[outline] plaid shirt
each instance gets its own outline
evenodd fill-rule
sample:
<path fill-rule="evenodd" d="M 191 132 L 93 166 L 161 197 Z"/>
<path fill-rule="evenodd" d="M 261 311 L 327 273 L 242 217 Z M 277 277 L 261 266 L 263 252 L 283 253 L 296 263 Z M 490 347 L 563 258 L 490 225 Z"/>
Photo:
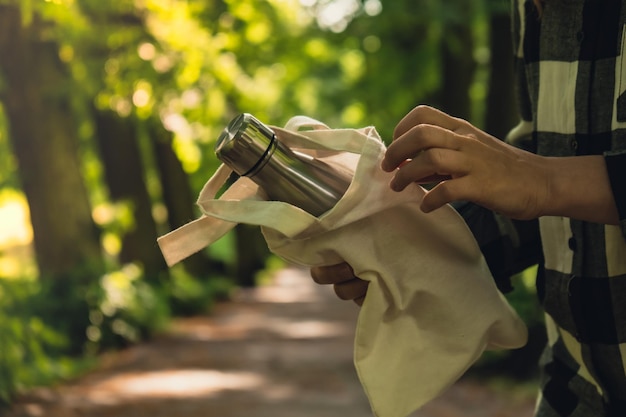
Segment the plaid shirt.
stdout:
<path fill-rule="evenodd" d="M 538 220 L 543 254 L 537 279 L 538 294 L 546 313 L 548 344 L 541 360 L 541 390 L 536 415 L 543 417 L 577 417 L 626 416 L 626 29 L 626 0 L 546 0 L 541 18 L 531 0 L 513 0 L 513 30 L 522 123 L 513 131 L 508 140 L 548 156 L 604 155 L 622 227 L 590 223 L 561 217 L 543 217 Z"/>

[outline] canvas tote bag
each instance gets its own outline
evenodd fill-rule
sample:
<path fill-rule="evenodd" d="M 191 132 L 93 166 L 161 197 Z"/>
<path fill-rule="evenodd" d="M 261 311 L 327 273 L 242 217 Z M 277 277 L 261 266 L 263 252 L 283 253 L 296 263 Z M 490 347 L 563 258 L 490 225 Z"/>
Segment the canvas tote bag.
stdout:
<path fill-rule="evenodd" d="M 358 376 L 375 415 L 379 417 L 404 417 L 434 398 L 456 381 L 489 348 L 516 348 L 526 344 L 527 328 L 496 288 L 485 261 L 471 233 L 460 216 L 449 205 L 425 215 L 418 207 L 425 191 L 415 183 L 401 192 L 393 192 L 388 185 L 393 175 L 379 168 L 386 148 L 373 126 L 360 129 L 330 129 L 325 124 L 299 115 L 290 120 L 284 128 L 272 127 L 279 139 L 293 149 L 309 154 L 351 174 L 353 179 L 346 193 L 331 210 L 317 217 L 285 202 L 265 201 L 263 192 L 249 178 L 241 177 L 217 199 L 217 193 L 231 174 L 231 170 L 223 164 L 204 187 L 197 202 L 203 213 L 202 217 L 160 238 L 159 244 L 168 264 L 172 265 L 217 240 L 238 223 L 260 225 L 270 251 L 289 261 L 303 266 L 326 265 L 348 262 L 358 277 L 369 282 L 369 288 L 357 320 L 354 348 L 354 361 Z"/>

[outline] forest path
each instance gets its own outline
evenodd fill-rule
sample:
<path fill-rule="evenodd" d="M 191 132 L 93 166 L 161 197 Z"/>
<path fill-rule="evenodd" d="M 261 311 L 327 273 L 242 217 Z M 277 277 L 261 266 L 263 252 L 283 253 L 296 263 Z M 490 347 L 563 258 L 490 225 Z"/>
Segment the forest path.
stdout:
<path fill-rule="evenodd" d="M 240 291 L 231 302 L 218 304 L 210 316 L 176 319 L 166 333 L 148 342 L 106 356 L 99 367 L 85 376 L 54 388 L 39 389 L 19 398 L 12 410 L 0 414 L 9 417 L 201 417 L 368 417 L 372 415 L 352 363 L 353 337 L 358 308 L 354 303 L 338 301 L 330 287 L 314 285 L 306 270 L 288 268 L 277 273 L 271 285 Z M 531 417 L 533 408 L 533 395 L 526 390 L 500 388 L 466 377 L 441 396 L 410 416 L 413 417 Z"/>

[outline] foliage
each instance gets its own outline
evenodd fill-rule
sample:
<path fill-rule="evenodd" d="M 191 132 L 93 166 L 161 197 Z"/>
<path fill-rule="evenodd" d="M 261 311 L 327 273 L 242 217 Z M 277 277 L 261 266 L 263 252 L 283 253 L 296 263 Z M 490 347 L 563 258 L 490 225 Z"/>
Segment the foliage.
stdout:
<path fill-rule="evenodd" d="M 538 300 L 536 297 L 536 292 L 535 281 L 537 273 L 537 266 L 534 265 L 511 279 L 514 284 L 515 290 L 506 296 L 508 301 L 528 326 L 533 326 L 539 324 L 543 324 L 544 317 L 538 305 Z"/>
<path fill-rule="evenodd" d="M 86 280 L 88 269 L 60 281 L 30 278 L 0 279 L 0 403 L 9 401 L 12 394 L 25 388 L 49 383 L 74 376 L 88 368 L 98 353 L 113 348 L 120 348 L 150 337 L 164 328 L 171 316 L 202 314 L 208 313 L 214 301 L 228 298 L 233 288 L 232 281 L 224 277 L 203 282 L 185 273 L 182 268 L 176 268 L 172 279 L 160 287 L 151 286 L 141 277 L 142 271 L 138 266 L 131 264 L 107 273 L 95 280 Z"/>
<path fill-rule="evenodd" d="M 389 140 L 396 122 L 417 103 L 437 104 L 439 93 L 446 82 L 442 64 L 442 45 L 459 46 L 449 29 L 456 25 L 469 25 L 476 39 L 476 51 L 456 51 L 476 57 L 479 65 L 470 94 L 474 102 L 474 123 L 480 125 L 490 53 L 485 48 L 489 13 L 503 13 L 505 0 L 485 0 L 477 2 L 424 0 L 418 4 L 409 0 L 202 0 L 52 0 L 40 1 L 0 0 L 0 4 L 20 7 L 22 24 L 29 25 L 39 16 L 47 22 L 45 37 L 57 46 L 59 57 L 71 75 L 71 118 L 76 122 L 83 173 L 108 265 L 106 274 L 85 267 L 53 280 L 47 277 L 0 280 L 0 397 L 6 401 L 14 390 L 73 374 L 78 368 L 68 355 L 91 355 L 104 349 L 124 346 L 149 336 L 162 327 L 170 316 L 206 313 L 214 301 L 228 296 L 234 285 L 225 272 L 207 268 L 206 276 L 192 275 L 181 267 L 170 269 L 169 276 L 149 285 L 139 264 L 121 264 L 117 257 L 124 237 L 136 224 L 126 203 L 110 201 L 95 140 L 94 111 L 109 110 L 136 127 L 154 216 L 161 232 L 168 231 L 160 181 L 154 164 L 152 126 L 160 126 L 173 135 L 172 146 L 184 169 L 192 189 L 197 194 L 218 163 L 212 148 L 218 133 L 235 114 L 246 111 L 273 125 L 283 125 L 292 115 L 307 114 L 337 128 L 375 125 L 385 140 Z M 8 147 L 9 123 L 0 107 L 0 188 L 19 187 L 16 171 L 20 165 Z M 511 300 L 523 317 L 535 322 L 538 310 L 525 286 Z M 210 250 L 211 257 L 231 266 L 236 260 L 231 236 Z M 0 98 L 5 86 L 0 72 Z"/>
<path fill-rule="evenodd" d="M 13 174 L 16 168 L 16 162 L 9 148 L 8 144 L 6 126 L 6 122 L 1 102 L 0 105 L 0 168 L 0 189 L 7 187 L 16 187 L 15 178 Z M 0 92 L 2 89 L 2 78 L 0 74 Z"/>
<path fill-rule="evenodd" d="M 43 318 L 36 314 L 33 310 L 39 289 L 39 283 L 34 280 L 23 279 L 19 280 L 0 279 L 0 404 L 9 402 L 11 397 L 15 392 L 25 388 L 49 383 L 59 379 L 70 377 L 85 367 L 88 362 L 71 359 L 66 355 L 58 354 L 68 346 L 68 340 L 67 336 L 45 324 Z"/>
<path fill-rule="evenodd" d="M 212 276 L 210 280 L 204 282 L 186 272 L 180 267 L 175 267 L 171 278 L 165 285 L 165 292 L 168 297 L 168 303 L 174 316 L 189 316 L 208 313 L 216 301 L 221 301 L 229 299 L 234 289 L 234 283 L 229 277 L 223 276 Z"/>

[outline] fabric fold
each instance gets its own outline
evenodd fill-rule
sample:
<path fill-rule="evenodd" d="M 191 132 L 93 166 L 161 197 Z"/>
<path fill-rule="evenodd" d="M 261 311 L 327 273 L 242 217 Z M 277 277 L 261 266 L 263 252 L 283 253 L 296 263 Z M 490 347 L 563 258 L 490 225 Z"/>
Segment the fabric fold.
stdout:
<path fill-rule="evenodd" d="M 270 251 L 291 262 L 306 266 L 329 265 L 345 261 L 353 267 L 356 275 L 370 283 L 367 295 L 358 317 L 354 349 L 355 368 L 375 415 L 379 417 L 404 417 L 434 398 L 456 381 L 480 356 L 487 348 L 516 348 L 525 344 L 527 336 L 526 327 L 496 288 L 485 261 L 471 233 L 460 216 L 449 205 L 426 215 L 418 208 L 425 191 L 415 183 L 399 193 L 391 191 L 388 185 L 392 175 L 379 168 L 386 148 L 373 127 L 358 129 L 329 129 L 324 124 L 308 118 L 294 118 L 287 125 L 288 129 L 275 128 L 277 136 L 289 146 L 326 162 L 353 175 L 353 180 L 345 195 L 331 210 L 317 218 L 287 203 L 262 200 L 258 188 L 246 178 L 240 179 L 217 200 L 214 196 L 227 177 L 228 169 L 222 168 L 210 179 L 197 201 L 204 214 L 204 218 L 158 240 L 167 262 L 180 260 L 186 246 L 190 249 L 188 255 L 216 239 L 237 223 L 260 225 Z M 299 131 L 304 126 L 314 130 Z"/>

